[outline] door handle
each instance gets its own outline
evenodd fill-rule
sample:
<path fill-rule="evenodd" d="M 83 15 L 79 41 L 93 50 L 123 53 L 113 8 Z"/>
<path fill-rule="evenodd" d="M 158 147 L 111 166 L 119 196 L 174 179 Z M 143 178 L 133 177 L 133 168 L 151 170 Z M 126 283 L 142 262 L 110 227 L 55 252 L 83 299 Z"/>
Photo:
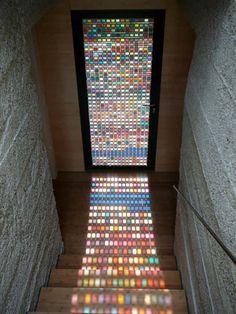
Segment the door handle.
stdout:
<path fill-rule="evenodd" d="M 143 105 L 143 106 L 152 108 L 156 108 L 157 107 L 156 104 L 151 104 L 149 105 Z"/>
<path fill-rule="evenodd" d="M 157 107 L 157 105 L 155 104 L 151 104 L 149 105 L 145 105 L 143 106 L 151 108 L 151 113 L 154 114 L 155 114 Z"/>

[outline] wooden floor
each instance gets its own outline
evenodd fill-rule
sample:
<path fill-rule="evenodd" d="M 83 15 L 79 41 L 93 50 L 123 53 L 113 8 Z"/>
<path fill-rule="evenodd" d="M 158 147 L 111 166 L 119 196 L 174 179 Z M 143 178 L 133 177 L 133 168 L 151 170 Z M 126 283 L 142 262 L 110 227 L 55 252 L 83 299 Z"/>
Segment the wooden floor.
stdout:
<path fill-rule="evenodd" d="M 65 247 L 65 254 L 84 254 L 83 250 L 85 246 L 86 237 L 88 225 L 88 220 L 91 183 L 91 177 L 96 176 L 106 176 L 111 174 L 97 173 L 60 173 L 57 180 L 54 185 L 56 200 L 59 216 L 61 230 Z M 153 222 L 155 230 L 155 235 L 159 237 L 157 240 L 159 244 L 157 248 L 160 254 L 173 254 L 173 240 L 175 220 L 176 195 L 173 189 L 173 184 L 175 184 L 177 177 L 175 173 L 168 173 L 164 174 L 154 173 L 146 173 L 149 178 L 149 187 L 152 203 Z M 133 177 L 129 173 L 118 173 L 118 176 L 128 177 L 126 176 Z M 115 176 L 117 173 L 111 173 Z"/>
<path fill-rule="evenodd" d="M 57 269 L 52 271 L 49 282 L 49 287 L 42 288 L 36 313 L 85 313 L 130 314 L 162 314 L 187 313 L 185 294 L 183 290 L 173 251 L 175 217 L 176 197 L 172 186 L 178 179 L 176 174 L 142 173 L 131 173 L 127 172 L 111 173 L 98 172 L 94 173 L 60 173 L 54 187 L 60 223 L 64 245 L 64 254 L 59 258 Z M 128 247 L 102 247 L 99 254 L 90 254 L 87 247 L 89 224 L 91 206 L 92 180 L 107 182 L 107 178 L 117 177 L 121 180 L 134 180 L 138 177 L 147 177 L 148 193 L 151 201 L 152 219 L 152 226 L 147 224 L 147 230 L 153 230 L 156 252 L 154 257 L 147 253 L 140 255 L 127 253 L 132 248 Z M 141 250 L 149 252 L 151 248 L 145 247 Z M 158 265 L 153 265 L 153 260 L 157 261 Z M 141 230 L 145 230 L 145 222 Z M 141 243 L 138 239 L 134 239 L 137 243 Z M 98 234 L 94 233 L 95 239 Z M 126 302 L 129 295 L 130 300 Z M 113 224 L 109 222 L 109 227 Z M 131 238 L 136 236 L 131 234 Z M 74 302 L 78 305 L 73 306 Z"/>

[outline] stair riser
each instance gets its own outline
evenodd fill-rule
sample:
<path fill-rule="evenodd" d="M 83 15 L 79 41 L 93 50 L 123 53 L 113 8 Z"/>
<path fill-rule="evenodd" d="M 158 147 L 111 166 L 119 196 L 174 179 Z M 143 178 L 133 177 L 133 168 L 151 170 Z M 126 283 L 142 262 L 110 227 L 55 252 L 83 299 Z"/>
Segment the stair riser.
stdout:
<path fill-rule="evenodd" d="M 159 261 L 158 257 L 153 256 L 147 257 L 135 257 L 137 256 L 131 257 L 130 256 L 126 257 L 115 256 L 105 257 L 101 256 L 97 257 L 96 256 L 94 257 L 83 257 L 82 262 L 82 264 L 88 266 L 92 264 L 103 265 L 123 265 L 123 264 L 132 266 L 136 265 L 142 267 L 142 266 L 146 266 L 153 267 L 153 266 L 158 267 L 159 265 Z"/>
<path fill-rule="evenodd" d="M 167 282 L 163 279 L 144 279 L 140 280 L 138 279 L 132 278 L 128 280 L 122 279 L 117 280 L 113 279 L 102 279 L 98 278 L 94 279 L 84 277 L 83 279 L 64 281 L 59 279 L 55 279 L 49 282 L 49 286 L 54 287 L 70 287 L 93 288 L 118 288 L 141 289 L 146 289 L 144 288 L 153 289 L 178 289 L 182 287 L 179 281 L 176 283 Z"/>
<path fill-rule="evenodd" d="M 123 309 L 125 314 L 125 309 L 140 308 L 144 309 L 148 308 L 157 311 L 163 310 L 182 311 L 186 310 L 186 302 L 183 290 L 172 290 L 168 291 L 158 290 L 136 290 L 136 291 L 120 289 L 81 289 L 59 288 L 46 288 L 42 289 L 37 311 L 69 311 L 77 313 L 99 313 L 101 309 L 105 314 L 105 310 L 110 314 L 117 313 Z"/>
<path fill-rule="evenodd" d="M 81 268 L 82 266 L 82 256 L 74 255 L 62 255 L 59 259 L 59 261 L 57 267 L 60 268 L 70 268 L 74 269 Z M 158 267 L 162 270 L 176 270 L 176 262 L 174 256 L 168 255 L 170 256 L 158 256 Z M 87 259 L 89 258 L 93 258 L 93 256 L 88 256 Z M 102 255 L 100 255 L 102 259 L 104 256 Z M 105 256 L 105 257 L 109 258 L 111 256 Z M 125 256 L 119 256 L 122 257 L 127 257 Z"/>
<path fill-rule="evenodd" d="M 84 270 L 69 270 L 57 269 L 52 272 L 49 283 L 49 286 L 57 287 L 72 287 L 95 288 L 115 288 L 138 289 L 177 289 L 181 288 L 181 284 L 180 279 L 179 272 L 175 271 L 136 271 L 118 272 L 113 270 L 109 271 L 98 270 L 90 271 L 88 269 Z"/>

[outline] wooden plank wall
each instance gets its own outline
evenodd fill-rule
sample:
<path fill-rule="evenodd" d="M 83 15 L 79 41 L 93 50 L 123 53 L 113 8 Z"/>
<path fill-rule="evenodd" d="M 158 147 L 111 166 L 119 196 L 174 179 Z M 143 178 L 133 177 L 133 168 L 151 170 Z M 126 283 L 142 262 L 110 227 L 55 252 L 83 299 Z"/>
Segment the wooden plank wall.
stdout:
<path fill-rule="evenodd" d="M 157 149 L 156 170 L 168 172 L 178 171 L 181 136 L 182 115 L 187 76 L 191 60 L 195 35 L 187 22 L 181 9 L 174 0 L 131 0 L 127 1 L 121 0 L 57 0 L 51 7 L 47 14 L 43 16 L 36 26 L 37 41 L 46 100 L 48 108 L 57 168 L 58 171 L 84 171 L 83 153 L 78 99 L 76 81 L 70 10 L 81 9 L 166 9 L 166 18 L 162 76 L 159 119 Z"/>

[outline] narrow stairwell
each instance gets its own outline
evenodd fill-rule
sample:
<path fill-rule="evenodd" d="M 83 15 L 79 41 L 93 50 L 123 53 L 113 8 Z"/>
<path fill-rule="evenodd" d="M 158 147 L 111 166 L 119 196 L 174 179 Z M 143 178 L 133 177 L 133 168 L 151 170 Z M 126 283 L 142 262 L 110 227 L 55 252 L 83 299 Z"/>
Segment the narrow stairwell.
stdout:
<path fill-rule="evenodd" d="M 85 225 L 88 232 L 79 232 L 73 239 L 75 250 L 60 256 L 57 267 L 51 274 L 48 287 L 42 288 L 37 308 L 37 313 L 89 313 L 124 314 L 180 314 L 187 313 L 185 294 L 181 286 L 180 275 L 176 268 L 176 262 L 173 253 L 173 235 L 164 232 L 169 211 L 161 213 L 163 217 L 155 210 L 151 195 L 147 176 L 139 175 L 135 176 L 98 176 L 92 178 L 89 200 L 90 204 L 87 213 L 81 213 L 80 221 L 74 221 L 74 228 Z M 78 203 L 81 196 L 77 195 Z"/>

